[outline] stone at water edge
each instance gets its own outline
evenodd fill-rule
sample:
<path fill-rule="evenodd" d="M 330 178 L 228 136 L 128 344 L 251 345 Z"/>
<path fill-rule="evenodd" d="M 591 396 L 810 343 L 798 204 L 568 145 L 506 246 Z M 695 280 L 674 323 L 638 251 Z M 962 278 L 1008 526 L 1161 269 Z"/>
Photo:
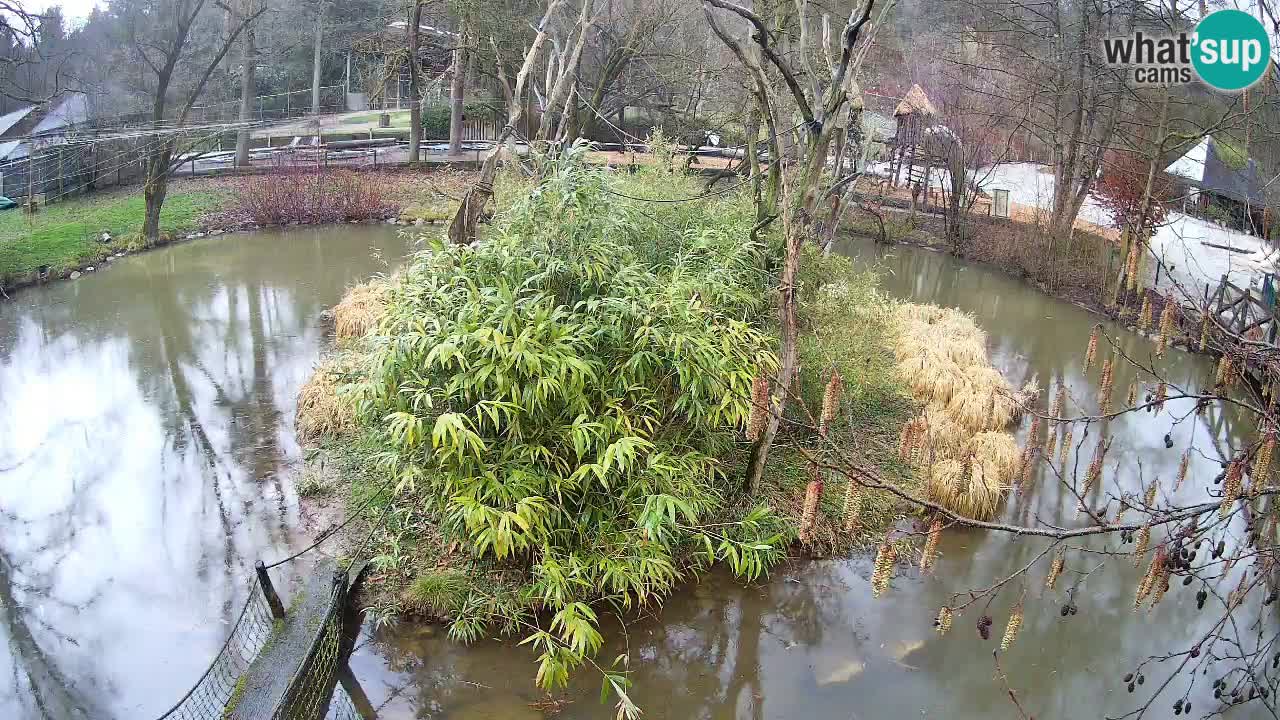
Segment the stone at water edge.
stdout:
<path fill-rule="evenodd" d="M 74 280 L 79 279 L 83 274 L 79 271 L 74 271 L 70 274 L 69 279 Z"/>
<path fill-rule="evenodd" d="M 417 218 L 414 222 L 415 227 L 416 226 L 421 226 L 425 224 L 425 220 L 422 218 Z"/>
<path fill-rule="evenodd" d="M 209 232 L 210 237 L 211 236 L 219 236 L 224 233 L 224 230 L 218 229 Z"/>
<path fill-rule="evenodd" d="M 112 242 L 113 238 L 109 231 L 102 231 L 100 239 L 102 243 L 108 243 Z"/>
<path fill-rule="evenodd" d="M 89 266 L 85 268 L 85 272 L 93 272 L 96 270 L 95 266 Z"/>

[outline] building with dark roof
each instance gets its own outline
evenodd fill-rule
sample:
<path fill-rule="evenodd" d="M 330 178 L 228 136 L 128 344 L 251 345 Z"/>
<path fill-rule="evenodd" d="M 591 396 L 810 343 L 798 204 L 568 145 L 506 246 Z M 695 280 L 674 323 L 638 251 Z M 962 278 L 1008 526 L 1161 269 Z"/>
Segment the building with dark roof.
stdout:
<path fill-rule="evenodd" d="M 1164 171 L 1184 187 L 1186 197 L 1190 202 L 1189 210 L 1219 221 L 1228 226 L 1262 237 L 1271 223 L 1259 164 L 1227 140 L 1207 136 L 1171 164 Z"/>

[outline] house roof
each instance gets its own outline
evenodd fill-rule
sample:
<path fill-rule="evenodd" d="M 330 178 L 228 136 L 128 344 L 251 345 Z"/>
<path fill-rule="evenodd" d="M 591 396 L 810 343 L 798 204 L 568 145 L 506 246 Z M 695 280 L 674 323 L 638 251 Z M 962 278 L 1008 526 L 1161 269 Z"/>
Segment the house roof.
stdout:
<path fill-rule="evenodd" d="M 1242 162 L 1234 162 L 1230 159 L 1234 153 L 1216 141 L 1210 141 L 1200 188 L 1240 201 L 1260 206 L 1265 204 L 1258 163 L 1251 158 L 1245 157 L 1241 158 Z"/>
<path fill-rule="evenodd" d="M 0 117 L 0 142 L 25 138 L 29 135 L 52 132 L 68 126 L 87 121 L 89 116 L 87 98 L 84 93 L 72 92 L 38 105 L 27 106 Z"/>
<path fill-rule="evenodd" d="M 28 115 L 35 109 L 35 105 L 30 105 L 0 116 L 0 135 L 2 135 Z"/>
<path fill-rule="evenodd" d="M 1205 164 L 1208 152 L 1209 138 L 1206 136 L 1184 154 L 1176 159 L 1165 168 L 1165 173 L 1198 183 L 1203 180 Z"/>
<path fill-rule="evenodd" d="M 32 129 L 30 134 L 36 134 L 53 131 L 71 125 L 88 121 L 88 109 L 87 96 L 83 93 L 70 93 L 65 96 L 48 111 L 44 115 Z"/>
<path fill-rule="evenodd" d="M 928 116 L 937 116 L 937 111 L 919 84 L 913 84 L 894 112 L 895 117 L 919 113 Z"/>
<path fill-rule="evenodd" d="M 1260 171 L 1258 163 L 1227 142 L 1206 136 L 1196 145 L 1166 168 L 1167 173 L 1184 178 L 1203 191 L 1260 206 L 1265 203 Z"/>
<path fill-rule="evenodd" d="M 11 141 L 0 142 L 0 161 L 15 160 L 27 156 L 28 153 L 26 144 L 19 140 L 9 140 Z"/>

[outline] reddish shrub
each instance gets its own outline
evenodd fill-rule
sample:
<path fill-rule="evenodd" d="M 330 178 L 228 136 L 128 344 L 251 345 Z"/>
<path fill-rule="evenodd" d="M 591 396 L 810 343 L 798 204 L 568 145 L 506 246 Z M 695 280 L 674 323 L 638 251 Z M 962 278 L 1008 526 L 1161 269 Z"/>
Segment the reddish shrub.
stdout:
<path fill-rule="evenodd" d="M 1119 229 L 1137 224 L 1141 213 L 1149 167 L 1149 160 L 1129 152 L 1117 152 L 1110 155 L 1095 190 L 1098 203 L 1112 212 L 1114 226 Z M 1173 187 L 1165 175 L 1157 169 L 1152 186 L 1152 198 L 1145 220 L 1145 230 L 1147 235 L 1162 223 L 1167 213 L 1165 205 L 1174 195 Z"/>
<path fill-rule="evenodd" d="M 282 168 L 268 175 L 257 175 L 241 178 L 236 184 L 235 211 L 258 224 L 286 224 L 292 222 L 307 224 L 341 222 L 351 220 L 381 219 L 395 213 L 396 206 L 377 176 L 348 169 L 328 169 L 312 166 Z"/>

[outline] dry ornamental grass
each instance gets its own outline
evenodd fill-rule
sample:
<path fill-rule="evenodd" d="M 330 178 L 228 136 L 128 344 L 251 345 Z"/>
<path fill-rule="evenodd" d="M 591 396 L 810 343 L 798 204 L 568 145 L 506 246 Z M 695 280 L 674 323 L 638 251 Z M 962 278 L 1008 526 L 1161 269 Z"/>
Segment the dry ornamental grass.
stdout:
<path fill-rule="evenodd" d="M 993 518 L 1019 470 L 1022 453 L 1011 435 L 1004 430 L 1019 418 L 1024 404 L 1036 393 L 1032 386 L 1016 392 L 999 372 L 989 365 L 986 354 L 986 336 L 968 315 L 956 310 L 927 305 L 902 305 L 896 313 L 897 333 L 894 351 L 899 371 L 917 400 L 927 405 L 908 433 L 904 431 L 902 454 L 923 473 L 930 498 L 952 511 L 977 519 Z"/>
<path fill-rule="evenodd" d="M 340 342 L 362 337 L 377 324 L 385 312 L 387 296 L 391 284 L 386 279 L 374 279 L 351 288 L 333 310 L 336 337 Z"/>

